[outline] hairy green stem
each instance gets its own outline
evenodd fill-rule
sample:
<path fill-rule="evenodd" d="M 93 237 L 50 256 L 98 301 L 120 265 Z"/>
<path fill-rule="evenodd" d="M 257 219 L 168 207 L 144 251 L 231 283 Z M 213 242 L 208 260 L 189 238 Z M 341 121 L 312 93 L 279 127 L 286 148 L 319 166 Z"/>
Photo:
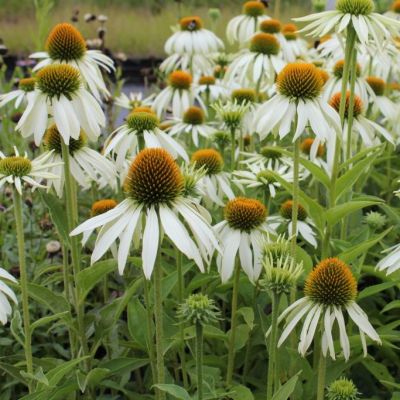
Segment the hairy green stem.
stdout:
<path fill-rule="evenodd" d="M 231 164 L 230 164 L 232 172 L 234 169 L 235 171 L 235 152 L 236 148 L 235 147 L 235 143 L 236 129 L 232 127 L 230 130 L 231 138 L 231 151 L 230 160 Z"/>
<path fill-rule="evenodd" d="M 200 322 L 196 322 L 196 359 L 197 381 L 197 386 L 198 392 L 197 400 L 203 400 L 203 327 Z"/>
<path fill-rule="evenodd" d="M 23 208 L 22 197 L 14 187 L 13 193 L 14 201 L 14 211 L 16 228 L 18 249 L 20 276 L 20 282 L 22 302 L 24 335 L 24 349 L 27 368 L 27 374 L 33 374 L 33 365 L 31 341 L 30 316 L 29 308 L 28 281 L 25 251 L 25 244 L 23 218 Z M 30 394 L 32 391 L 32 381 L 28 379 L 28 386 Z"/>
<path fill-rule="evenodd" d="M 74 280 L 75 307 L 77 316 L 78 333 L 83 357 L 89 354 L 88 345 L 86 335 L 84 316 L 84 305 L 80 300 L 80 292 L 77 283 L 80 270 L 80 259 L 79 240 L 77 236 L 72 236 L 70 239 L 70 247 Z M 76 197 L 75 183 L 71 174 L 70 167 L 70 160 L 69 147 L 61 139 L 62 157 L 64 164 L 65 192 L 66 209 L 68 224 L 68 231 L 71 232 L 76 226 L 78 222 L 77 195 Z M 89 358 L 85 360 L 85 366 L 87 373 L 90 369 L 91 362 Z"/>
<path fill-rule="evenodd" d="M 320 354 L 318 370 L 317 391 L 317 400 L 324 400 L 325 385 L 326 373 L 326 357 L 324 356 L 322 351 L 321 350 Z"/>
<path fill-rule="evenodd" d="M 163 340 L 164 336 L 163 329 L 163 312 L 162 289 L 162 277 L 163 273 L 161 263 L 161 242 L 160 240 L 159 248 L 156 261 L 155 266 L 153 273 L 154 277 L 154 311 L 156 335 L 156 358 L 157 380 L 157 384 L 165 384 L 165 374 L 164 357 Z M 161 391 L 157 389 L 158 397 L 159 400 L 165 400 L 166 396 L 165 392 Z"/>
<path fill-rule="evenodd" d="M 228 387 L 232 385 L 233 372 L 234 368 L 235 354 L 235 344 L 236 336 L 237 318 L 238 296 L 239 287 L 240 271 L 240 267 L 238 262 L 236 262 L 234 275 L 233 286 L 232 298 L 231 311 L 231 326 L 229 342 L 228 349 L 228 358 L 227 373 L 226 384 Z"/>
<path fill-rule="evenodd" d="M 273 396 L 279 385 L 278 368 L 277 361 L 278 363 L 277 352 L 277 344 L 278 322 L 278 318 L 280 298 L 280 294 L 273 291 L 271 295 L 272 305 L 271 326 L 271 330 L 269 344 L 268 374 L 267 385 L 267 400 L 271 400 Z"/>

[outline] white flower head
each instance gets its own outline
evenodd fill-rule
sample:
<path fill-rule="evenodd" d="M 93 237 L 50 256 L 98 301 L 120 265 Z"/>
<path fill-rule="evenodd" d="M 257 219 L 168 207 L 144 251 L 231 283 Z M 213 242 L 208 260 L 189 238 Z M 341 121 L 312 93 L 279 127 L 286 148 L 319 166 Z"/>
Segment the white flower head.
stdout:
<path fill-rule="evenodd" d="M 19 304 L 18 303 L 16 296 L 12 289 L 7 285 L 7 281 L 14 282 L 12 283 L 17 283 L 17 281 L 12 275 L 2 268 L 0 268 L 0 322 L 4 325 L 7 323 L 8 319 L 12 312 L 10 300 L 15 304 Z"/>
<path fill-rule="evenodd" d="M 118 128 L 107 138 L 104 149 L 106 155 L 111 154 L 116 155 L 116 164 L 119 170 L 123 166 L 125 159 L 133 156 L 139 152 L 139 140 L 142 138 L 146 147 L 160 147 L 164 148 L 172 154 L 175 159 L 179 156 L 188 162 L 188 156 L 183 146 L 168 134 L 159 128 L 159 120 L 156 114 L 150 109 L 142 107 L 136 109 L 128 115 L 124 124 Z"/>
<path fill-rule="evenodd" d="M 199 210 L 197 202 L 188 197 L 184 197 L 184 179 L 181 171 L 170 154 L 166 150 L 158 148 L 149 148 L 141 151 L 135 158 L 130 167 L 124 184 L 124 188 L 127 198 L 109 211 L 88 220 L 72 231 L 71 236 L 86 232 L 91 232 L 101 226 L 91 258 L 92 264 L 102 257 L 110 247 L 114 243 L 119 239 L 117 260 L 119 272 L 123 273 L 134 237 L 141 240 L 135 240 L 134 245 L 142 244 L 142 255 L 143 267 L 146 278 L 150 279 L 159 249 L 162 233 L 169 237 L 176 247 L 180 251 L 197 264 L 201 271 L 204 271 L 204 263 L 209 264 L 215 249 L 219 249 L 219 245 L 208 221 Z M 192 234 L 190 236 L 187 226 Z"/>
<path fill-rule="evenodd" d="M 308 23 L 300 32 L 306 32 L 310 35 L 314 36 L 321 37 L 334 30 L 338 33 L 343 32 L 348 26 L 353 26 L 359 41 L 363 44 L 367 45 L 371 41 L 380 46 L 392 36 L 397 36 L 400 25 L 400 21 L 388 17 L 374 12 L 374 0 L 338 0 L 336 6 L 336 10 L 322 12 L 299 18 L 293 20 Z"/>
<path fill-rule="evenodd" d="M 56 63 L 64 63 L 69 64 L 78 69 L 84 81 L 87 85 L 89 89 L 96 98 L 100 98 L 100 92 L 108 97 L 109 93 L 105 85 L 100 68 L 108 72 L 114 69 L 113 61 L 99 50 L 87 50 L 85 41 L 80 32 L 72 25 L 68 23 L 60 23 L 53 28 L 48 37 L 46 44 L 46 52 L 38 52 L 31 55 L 30 58 L 43 59 L 35 66 L 34 71 L 37 71 L 46 66 Z"/>
<path fill-rule="evenodd" d="M 70 171 L 73 177 L 80 187 L 86 190 L 90 188 L 93 181 L 101 189 L 107 185 L 115 190 L 117 181 L 116 179 L 117 173 L 116 169 L 113 163 L 98 152 L 88 147 L 86 136 L 83 131 L 77 140 L 71 138 L 68 148 L 69 152 Z M 61 178 L 59 179 L 50 181 L 49 186 L 53 186 L 58 196 L 62 197 L 64 182 L 64 172 L 62 154 L 62 138 L 56 126 L 52 125 L 47 131 L 44 137 L 44 143 L 46 148 L 51 154 L 48 161 L 54 165 L 48 170 Z"/>
<path fill-rule="evenodd" d="M 246 1 L 243 6 L 243 11 L 242 15 L 237 16 L 230 20 L 227 26 L 226 31 L 226 35 L 230 43 L 236 43 L 243 44 L 249 40 L 257 31 L 260 23 L 264 20 L 270 18 L 265 13 L 266 8 L 261 1 Z"/>
<path fill-rule="evenodd" d="M 23 78 L 19 80 L 18 85 L 18 89 L 12 91 L 8 93 L 2 94 L 0 96 L 0 108 L 13 101 L 14 101 L 14 108 L 18 108 L 26 102 L 28 93 L 33 91 L 35 87 L 35 83 L 36 81 L 34 77 L 28 78 Z"/>
<path fill-rule="evenodd" d="M 280 138 L 284 138 L 294 129 L 293 142 L 303 134 L 308 123 L 322 143 L 327 141 L 329 137 L 340 131 L 340 119 L 338 113 L 320 97 L 324 83 L 320 72 L 313 64 L 301 62 L 294 62 L 286 65 L 277 78 L 277 94 L 265 103 L 260 106 L 255 113 L 254 120 L 254 129 L 260 136 L 263 139 L 272 132 L 277 132 Z"/>
<path fill-rule="evenodd" d="M 160 118 L 171 106 L 173 117 L 182 117 L 184 112 L 197 101 L 204 110 L 206 108 L 199 94 L 195 91 L 192 83 L 193 79 L 190 73 L 180 70 L 176 70 L 169 75 L 168 82 L 168 86 L 158 93 L 153 102 L 152 107 Z"/>
<path fill-rule="evenodd" d="M 252 283 L 256 283 L 259 278 L 262 270 L 262 248 L 263 244 L 262 237 L 266 232 L 276 233 L 271 231 L 266 222 L 267 212 L 266 207 L 258 200 L 240 197 L 238 197 L 229 201 L 225 207 L 224 213 L 226 218 L 214 227 L 215 231 L 218 235 L 221 241 L 222 253 L 217 255 L 217 263 L 218 269 L 222 282 L 227 282 L 232 275 L 235 267 L 235 261 L 237 253 L 239 253 L 240 265 Z"/>
<path fill-rule="evenodd" d="M 300 335 L 298 350 L 301 355 L 305 356 L 317 332 L 317 327 L 322 326 L 322 340 L 321 344 L 323 356 L 327 356 L 328 351 L 331 358 L 335 360 L 336 354 L 333 338 L 334 326 L 336 321 L 339 329 L 339 340 L 345 361 L 350 358 L 350 344 L 346 329 L 344 314 L 346 312 L 359 330 L 364 357 L 367 353 L 366 335 L 377 343 L 382 344 L 379 336 L 369 321 L 366 313 L 355 302 L 357 294 L 357 283 L 349 267 L 343 262 L 336 258 L 330 258 L 322 261 L 315 267 L 306 280 L 304 292 L 305 296 L 292 304 L 282 313 L 278 320 L 280 322 L 287 317 L 287 323 L 278 342 L 279 348 L 303 317 L 305 318 Z"/>
<path fill-rule="evenodd" d="M 78 140 L 82 128 L 91 140 L 96 140 L 101 131 L 101 127 L 105 125 L 105 116 L 100 106 L 94 97 L 84 87 L 78 70 L 73 66 L 66 64 L 52 64 L 41 69 L 36 76 L 35 89 L 27 95 L 27 106 L 16 127 L 21 133 L 24 138 L 34 134 L 35 144 L 39 145 L 48 126 L 49 114 L 53 117 L 55 123 L 66 145 L 71 137 Z"/>
<path fill-rule="evenodd" d="M 0 154 L 0 188 L 7 184 L 13 185 L 20 195 L 22 195 L 22 186 L 24 182 L 32 186 L 32 191 L 39 187 L 40 188 L 47 188 L 47 185 L 42 184 L 42 180 L 48 180 L 59 179 L 59 176 L 49 172 L 52 167 L 62 165 L 62 162 L 49 162 L 52 155 L 52 152 L 45 153 L 33 160 L 29 160 L 26 153 L 22 157 L 14 146 L 15 155 L 6 157 L 1 151 Z"/>
<path fill-rule="evenodd" d="M 199 137 L 208 138 L 216 131 L 205 119 L 205 113 L 201 108 L 196 106 L 192 106 L 187 109 L 184 113 L 182 118 L 176 118 L 171 120 L 171 126 L 167 130 L 170 135 L 173 136 L 191 135 L 193 143 L 197 148 L 199 145 Z"/>

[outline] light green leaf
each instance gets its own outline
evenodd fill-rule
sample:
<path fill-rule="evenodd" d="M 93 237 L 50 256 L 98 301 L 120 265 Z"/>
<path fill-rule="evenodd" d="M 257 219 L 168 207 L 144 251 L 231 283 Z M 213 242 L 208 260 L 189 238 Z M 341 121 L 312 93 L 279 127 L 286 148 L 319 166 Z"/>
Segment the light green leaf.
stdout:
<path fill-rule="evenodd" d="M 398 284 L 397 283 L 396 281 L 392 281 L 394 282 L 386 282 L 368 287 L 364 289 L 359 293 L 358 300 L 360 300 L 369 297 L 394 286 Z"/>
<path fill-rule="evenodd" d="M 391 231 L 392 227 L 391 227 L 380 234 L 370 239 L 359 244 L 353 246 L 339 254 L 337 257 L 347 263 L 349 263 L 359 256 L 359 255 L 364 254 L 373 246 L 381 240 Z"/>
<path fill-rule="evenodd" d="M 22 321 L 21 316 L 18 310 L 14 310 L 14 314 L 10 324 L 10 328 L 11 332 L 14 337 L 21 345 L 23 347 L 25 346 L 24 341 L 24 332 L 22 326 Z"/>
<path fill-rule="evenodd" d="M 242 307 L 236 312 L 240 315 L 242 315 L 244 320 L 250 329 L 251 331 L 254 327 L 254 312 L 253 308 L 249 307 Z"/>
<path fill-rule="evenodd" d="M 65 298 L 61 295 L 57 294 L 43 286 L 31 283 L 28 283 L 28 290 L 29 296 L 35 300 L 45 306 L 55 314 L 62 313 L 70 310 L 69 304 Z"/>
<path fill-rule="evenodd" d="M 40 368 L 33 374 L 21 370 L 20 372 L 22 376 L 28 380 L 36 381 L 46 386 L 49 386 L 49 382 L 43 371 L 42 367 L 38 367 Z"/>
<path fill-rule="evenodd" d="M 384 313 L 394 309 L 400 308 L 400 300 L 393 300 L 393 301 L 389 303 L 382 309 L 381 313 Z"/>
<path fill-rule="evenodd" d="M 231 392 L 229 394 L 229 398 L 233 400 L 254 400 L 254 397 L 251 391 L 246 387 L 242 385 L 236 385 L 231 388 Z"/>
<path fill-rule="evenodd" d="M 89 357 L 90 356 L 84 356 L 86 357 L 82 357 L 65 362 L 57 366 L 51 370 L 47 372 L 46 376 L 48 380 L 49 384 L 49 386 L 57 386 L 66 375 L 72 371 L 73 371 L 76 366 Z"/>
<path fill-rule="evenodd" d="M 81 292 L 80 296 L 80 300 L 82 303 L 92 288 L 105 276 L 112 271 L 116 270 L 117 266 L 117 262 L 114 258 L 98 262 L 87 268 L 83 270 L 78 273 L 77 280 L 78 286 Z"/>
<path fill-rule="evenodd" d="M 152 386 L 160 390 L 169 394 L 175 398 L 181 400 L 192 400 L 188 392 L 183 388 L 179 386 L 172 384 L 157 384 Z"/>
<path fill-rule="evenodd" d="M 123 357 L 121 358 L 116 358 L 109 361 L 101 362 L 98 367 L 110 370 L 110 373 L 113 374 L 119 375 L 135 370 L 144 366 L 149 363 L 149 359 L 140 359 Z"/>
<path fill-rule="evenodd" d="M 149 338 L 153 337 L 153 332 L 148 332 L 146 320 L 147 318 L 147 314 L 146 310 L 138 298 L 136 298 L 131 300 L 128 304 L 127 310 L 128 324 L 128 328 L 131 338 L 135 341 L 140 345 L 142 349 L 146 350 L 149 346 Z"/>
<path fill-rule="evenodd" d="M 65 311 L 60 313 L 59 313 L 40 318 L 40 319 L 33 322 L 30 327 L 31 333 L 37 328 L 47 324 L 54 321 L 55 320 L 60 319 L 66 317 L 69 313 L 69 311 Z"/>
<path fill-rule="evenodd" d="M 106 376 L 110 374 L 110 370 L 109 369 L 101 368 L 95 368 L 90 371 L 85 377 L 84 374 L 78 374 L 77 377 L 80 389 L 83 394 L 86 390 L 86 388 L 91 386 L 95 386 L 101 382 Z"/>
<path fill-rule="evenodd" d="M 329 225 L 333 226 L 340 222 L 342 218 L 356 211 L 361 209 L 373 205 L 380 203 L 376 201 L 359 201 L 355 200 L 353 201 L 338 205 L 326 211 L 326 218 Z"/>
<path fill-rule="evenodd" d="M 299 371 L 299 372 L 288 380 L 284 385 L 280 387 L 273 397 L 272 400 L 286 400 L 290 397 L 294 390 L 298 380 L 298 378 L 302 371 Z"/>

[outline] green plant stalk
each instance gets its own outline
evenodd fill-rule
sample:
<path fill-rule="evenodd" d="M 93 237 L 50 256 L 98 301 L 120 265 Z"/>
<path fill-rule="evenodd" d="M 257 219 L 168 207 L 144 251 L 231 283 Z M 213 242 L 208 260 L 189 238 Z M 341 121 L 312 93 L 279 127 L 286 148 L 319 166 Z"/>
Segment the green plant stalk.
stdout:
<path fill-rule="evenodd" d="M 162 277 L 163 273 L 161 263 L 161 239 L 160 241 L 159 248 L 153 273 L 154 277 L 154 312 L 156 335 L 156 356 L 157 384 L 165 384 L 165 368 L 164 364 L 163 341 L 164 336 L 163 329 L 163 312 L 162 289 Z M 166 400 L 166 393 L 158 389 L 157 389 L 157 398 L 160 400 Z"/>
<path fill-rule="evenodd" d="M 80 271 L 80 255 L 78 237 L 73 235 L 70 239 L 70 245 L 74 283 L 75 306 L 77 317 L 78 332 L 80 344 L 82 349 L 82 355 L 85 356 L 89 354 L 88 345 L 86 335 L 84 317 L 84 305 L 80 300 L 80 293 L 77 284 L 78 275 Z M 76 199 L 75 183 L 70 171 L 69 147 L 61 139 L 62 157 L 64 164 L 65 190 L 66 209 L 68 222 L 68 230 L 72 231 L 78 222 L 77 197 Z M 91 361 L 88 357 L 85 362 L 86 373 L 90 370 Z"/>
<path fill-rule="evenodd" d="M 317 391 L 317 400 L 324 400 L 325 385 L 326 375 L 326 357 L 324 356 L 322 351 L 320 351 L 319 365 L 318 370 Z"/>
<path fill-rule="evenodd" d="M 154 338 L 151 334 L 152 332 L 152 325 L 153 317 L 152 313 L 149 293 L 148 282 L 145 276 L 143 269 L 142 270 L 142 274 L 144 285 L 143 283 L 144 291 L 144 300 L 146 311 L 146 320 L 147 330 L 150 336 L 147 341 L 148 351 L 149 356 L 153 382 L 156 382 L 157 378 L 156 370 Z"/>
<path fill-rule="evenodd" d="M 300 140 L 296 139 L 294 146 L 293 169 L 293 177 L 292 208 L 292 226 L 291 249 L 291 254 L 294 259 L 296 258 L 297 231 L 298 219 L 299 194 L 299 176 L 300 154 Z"/>
<path fill-rule="evenodd" d="M 25 251 L 25 243 L 23 223 L 23 212 L 22 197 L 14 187 L 13 191 L 14 203 L 14 211 L 16 228 L 18 249 L 20 276 L 20 282 L 22 302 L 24 337 L 24 349 L 27 368 L 27 374 L 33 374 L 33 365 L 31 341 L 30 316 L 29 307 L 28 281 Z M 30 379 L 28 382 L 29 393 L 32 393 L 32 382 Z"/>
<path fill-rule="evenodd" d="M 230 163 L 231 168 L 231 172 L 235 170 L 235 143 L 236 129 L 233 127 L 230 128 L 231 140 L 231 152 L 230 159 L 231 165 Z"/>
<path fill-rule="evenodd" d="M 197 321 L 196 324 L 196 359 L 197 381 L 197 386 L 198 392 L 197 390 L 198 397 L 197 395 L 197 400 L 203 400 L 203 327 L 201 323 Z"/>
<path fill-rule="evenodd" d="M 273 396 L 279 385 L 278 368 L 277 364 L 278 360 L 276 356 L 277 354 L 277 343 L 278 323 L 278 319 L 280 298 L 280 294 L 273 291 L 271 296 L 272 304 L 271 329 L 269 344 L 268 374 L 267 385 L 267 400 L 271 400 Z"/>
<path fill-rule="evenodd" d="M 353 27 L 349 26 L 347 31 L 347 35 L 345 51 L 345 59 L 342 79 L 341 96 L 341 100 L 339 110 L 339 114 L 341 122 L 341 128 L 343 129 L 345 120 L 346 96 L 350 73 L 350 63 L 353 50 L 356 40 L 356 33 Z M 341 142 L 339 134 L 336 139 L 334 157 L 329 193 L 329 200 L 328 207 L 331 208 L 335 206 L 336 202 L 336 187 L 339 171 L 339 165 L 341 149 Z M 327 226 L 325 230 L 322 246 L 322 250 L 321 255 L 322 259 L 328 257 L 330 252 L 329 248 L 329 244 L 331 233 L 331 228 Z"/>
<path fill-rule="evenodd" d="M 231 327 L 230 338 L 228 348 L 228 360 L 227 371 L 226 384 L 228 387 L 232 385 L 233 372 L 234 368 L 235 354 L 235 342 L 236 338 L 237 318 L 238 296 L 239 284 L 240 274 L 240 270 L 239 263 L 236 261 L 234 276 L 233 285 L 232 299 L 231 310 Z"/>
<path fill-rule="evenodd" d="M 347 123 L 347 138 L 346 151 L 344 161 L 349 160 L 351 156 L 352 144 L 352 132 L 354 117 L 355 91 L 356 72 L 357 64 L 357 49 L 354 45 L 350 59 L 351 57 L 350 72 L 350 88 L 349 103 Z M 348 216 L 344 218 L 341 227 L 341 239 L 344 240 L 346 239 L 349 218 Z M 352 195 L 352 188 L 349 188 L 348 192 L 346 195 L 346 202 L 351 201 Z M 349 170 L 351 167 L 349 165 Z"/>
<path fill-rule="evenodd" d="M 179 330 L 180 342 L 181 342 L 179 350 L 179 356 L 181 364 L 181 370 L 184 388 L 186 389 L 189 387 L 188 382 L 186 367 L 185 347 L 184 326 L 181 320 L 179 326 Z M 184 278 L 182 268 L 182 253 L 176 248 L 176 259 L 178 279 L 178 304 L 182 304 L 184 297 Z"/>

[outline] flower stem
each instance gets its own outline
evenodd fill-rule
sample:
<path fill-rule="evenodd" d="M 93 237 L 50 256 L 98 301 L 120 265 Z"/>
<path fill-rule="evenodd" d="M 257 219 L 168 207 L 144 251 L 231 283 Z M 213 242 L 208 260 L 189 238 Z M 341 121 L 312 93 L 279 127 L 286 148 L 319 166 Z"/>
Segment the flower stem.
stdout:
<path fill-rule="evenodd" d="M 80 300 L 80 293 L 77 285 L 78 277 L 80 270 L 80 255 L 78 237 L 73 235 L 70 239 L 70 247 L 74 280 L 75 284 L 74 286 L 75 306 L 77 317 L 77 321 L 79 338 L 82 350 L 82 355 L 85 356 L 89 354 L 89 352 L 86 335 L 84 317 L 84 305 Z M 78 216 L 76 192 L 75 187 L 75 183 L 70 171 L 69 147 L 61 139 L 62 157 L 64 164 L 65 192 L 66 208 L 69 232 L 71 232 L 78 223 Z M 85 360 L 85 366 L 87 373 L 90 369 L 90 359 Z"/>
<path fill-rule="evenodd" d="M 271 330 L 269 345 L 268 373 L 267 388 L 267 400 L 271 400 L 278 385 L 278 373 L 277 362 L 278 360 L 276 356 L 277 352 L 277 342 L 278 320 L 278 315 L 280 299 L 280 294 L 273 292 L 271 297 L 272 303 Z"/>
<path fill-rule="evenodd" d="M 156 335 L 156 358 L 157 380 L 157 384 L 165 384 L 165 372 L 164 360 L 163 339 L 164 336 L 163 331 L 163 312 L 162 289 L 162 277 L 161 254 L 161 242 L 160 244 L 154 270 L 154 311 Z M 158 396 L 157 396 L 159 400 L 166 400 L 166 393 L 157 389 Z"/>
<path fill-rule="evenodd" d="M 22 197 L 14 187 L 13 193 L 14 199 L 14 209 L 16 228 L 18 248 L 19 263 L 21 292 L 23 314 L 24 336 L 24 349 L 28 375 L 33 373 L 33 364 L 31 342 L 30 317 L 28 295 L 28 282 L 26 261 L 25 254 L 25 243 L 23 223 L 23 214 Z M 29 379 L 28 383 L 29 393 L 32 393 L 32 383 Z"/>
<path fill-rule="evenodd" d="M 180 342 L 181 342 L 179 350 L 179 356 L 181 364 L 181 369 L 183 384 L 186 389 L 188 388 L 188 381 L 186 367 L 185 347 L 184 330 L 184 324 L 180 322 L 179 326 L 179 330 Z M 182 304 L 184 295 L 184 278 L 182 268 L 182 253 L 176 248 L 176 259 L 178 279 L 178 304 Z"/>
<path fill-rule="evenodd" d="M 300 153 L 300 140 L 296 139 L 294 146 L 293 172 L 293 185 L 292 202 L 293 200 L 292 207 L 292 227 L 291 250 L 291 254 L 294 259 L 296 258 L 297 231 L 298 217 L 299 195 L 299 175 Z"/>
<path fill-rule="evenodd" d="M 232 171 L 235 170 L 235 143 L 236 129 L 233 127 L 232 126 L 230 130 L 231 136 L 231 157 L 230 155 L 231 169 Z"/>
<path fill-rule="evenodd" d="M 228 387 L 231 386 L 232 382 L 234 366 L 235 356 L 235 347 L 236 333 L 237 317 L 238 295 L 239 284 L 240 274 L 240 269 L 239 264 L 240 263 L 236 262 L 233 285 L 232 299 L 231 312 L 231 326 L 229 343 L 228 350 L 228 358 L 227 373 L 226 384 Z"/>
<path fill-rule="evenodd" d="M 317 392 L 317 400 L 324 400 L 325 383 L 326 373 L 326 357 L 324 356 L 322 351 L 321 350 L 320 354 L 318 371 Z"/>
<path fill-rule="evenodd" d="M 203 400 L 203 327 L 200 322 L 196 322 L 196 358 L 197 380 L 197 386 L 198 392 L 197 400 Z"/>

